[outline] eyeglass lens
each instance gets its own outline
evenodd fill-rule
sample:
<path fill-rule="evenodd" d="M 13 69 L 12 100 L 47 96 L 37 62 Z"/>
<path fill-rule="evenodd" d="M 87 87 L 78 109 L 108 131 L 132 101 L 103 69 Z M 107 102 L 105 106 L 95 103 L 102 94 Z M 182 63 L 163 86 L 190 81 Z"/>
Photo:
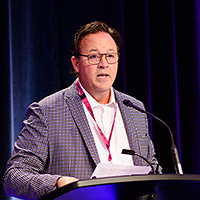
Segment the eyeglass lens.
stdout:
<path fill-rule="evenodd" d="M 105 55 L 105 57 L 108 63 L 111 64 L 115 63 L 117 62 L 119 58 L 119 54 L 117 53 L 110 53 L 108 54 L 92 54 L 88 55 L 88 60 L 90 64 L 98 64 L 101 60 L 103 55 Z"/>

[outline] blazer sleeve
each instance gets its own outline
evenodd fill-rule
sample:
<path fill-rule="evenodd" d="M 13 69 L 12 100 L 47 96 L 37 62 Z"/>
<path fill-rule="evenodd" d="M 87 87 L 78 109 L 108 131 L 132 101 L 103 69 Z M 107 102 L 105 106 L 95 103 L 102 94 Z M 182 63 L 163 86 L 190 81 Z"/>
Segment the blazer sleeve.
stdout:
<path fill-rule="evenodd" d="M 5 191 L 8 195 L 15 196 L 19 198 L 28 199 L 38 199 L 42 196 L 51 192 L 55 189 L 56 182 L 60 175 L 42 174 L 43 169 L 44 170 L 48 155 L 48 125 L 45 119 L 45 115 L 41 106 L 37 103 L 33 103 L 27 110 L 25 118 L 23 122 L 21 131 L 16 142 L 15 143 L 13 152 L 11 157 L 8 162 L 6 167 L 6 171 L 3 178 L 3 186 Z"/>

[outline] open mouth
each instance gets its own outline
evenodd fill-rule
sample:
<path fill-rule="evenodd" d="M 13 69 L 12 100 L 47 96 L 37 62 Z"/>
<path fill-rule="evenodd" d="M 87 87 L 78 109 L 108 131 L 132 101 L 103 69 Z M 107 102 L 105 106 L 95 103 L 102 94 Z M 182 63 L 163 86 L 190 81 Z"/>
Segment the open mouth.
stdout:
<path fill-rule="evenodd" d="M 106 74 L 101 73 L 103 74 L 98 74 L 97 77 L 106 77 L 110 75 Z"/>

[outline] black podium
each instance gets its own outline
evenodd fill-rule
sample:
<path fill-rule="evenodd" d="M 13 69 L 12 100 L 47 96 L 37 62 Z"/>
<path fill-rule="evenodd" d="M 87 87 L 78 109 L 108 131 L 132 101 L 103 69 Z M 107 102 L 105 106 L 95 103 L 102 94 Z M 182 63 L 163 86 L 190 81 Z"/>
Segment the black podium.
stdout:
<path fill-rule="evenodd" d="M 115 177 L 105 178 L 101 178 L 88 180 L 84 180 L 73 183 L 65 186 L 41 198 L 41 200 L 53 200 L 51 199 L 60 200 L 148 200 L 152 199 L 163 200 L 196 200 L 200 199 L 200 175 L 194 175 L 186 174 L 182 175 L 174 174 L 164 174 L 160 175 L 138 175 Z"/>

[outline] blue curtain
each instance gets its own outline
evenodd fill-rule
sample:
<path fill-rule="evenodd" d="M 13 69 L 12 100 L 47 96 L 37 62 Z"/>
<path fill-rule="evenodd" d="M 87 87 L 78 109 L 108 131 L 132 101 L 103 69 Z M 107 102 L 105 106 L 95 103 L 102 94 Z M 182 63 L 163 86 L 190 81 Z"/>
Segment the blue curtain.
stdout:
<path fill-rule="evenodd" d="M 200 173 L 200 75 L 200 0 L 186 0 L 181 2 L 165 0 L 136 0 L 132 1 L 114 0 L 73 0 L 50 0 L 46 1 L 34 0 L 2 0 L 0 4 L 1 22 L 0 50 L 1 48 L 0 86 L 2 98 L 1 105 L 1 138 L 0 142 L 1 158 L 1 178 L 4 172 L 6 163 L 11 153 L 13 144 L 19 132 L 26 108 L 29 104 L 70 85 L 76 77 L 68 73 L 71 67 L 70 59 L 71 55 L 70 48 L 72 36 L 78 28 L 86 23 L 96 20 L 100 20 L 117 29 L 123 37 L 123 43 L 119 65 L 119 72 L 113 87 L 127 93 L 144 102 L 146 109 L 165 121 L 170 127 L 174 135 L 175 143 L 178 148 L 184 173 L 195 174 Z M 163 168 L 163 173 L 174 173 L 174 169 L 171 154 L 171 146 L 170 135 L 164 126 L 150 119 L 150 131 L 156 150 L 158 159 Z M 0 193 L 0 199 L 8 199 L 1 186 Z"/>

